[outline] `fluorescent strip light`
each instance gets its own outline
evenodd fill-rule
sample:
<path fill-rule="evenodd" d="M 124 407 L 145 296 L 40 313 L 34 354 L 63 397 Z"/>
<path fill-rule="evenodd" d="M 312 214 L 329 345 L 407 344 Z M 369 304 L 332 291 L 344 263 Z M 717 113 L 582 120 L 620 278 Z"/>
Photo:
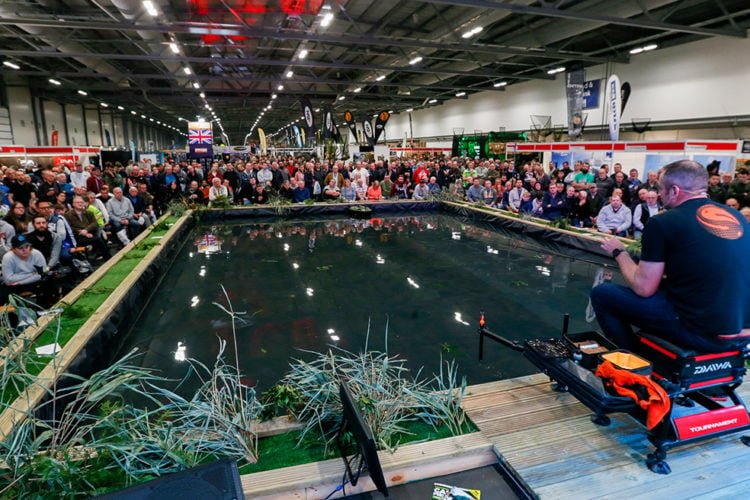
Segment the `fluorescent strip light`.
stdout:
<path fill-rule="evenodd" d="M 78 90 L 77 93 L 83 96 L 88 96 L 88 93 L 86 91 L 82 90 Z"/>
<path fill-rule="evenodd" d="M 110 106 L 106 103 L 102 102 L 99 104 L 103 107 L 107 108 Z"/>
<path fill-rule="evenodd" d="M 305 59 L 309 53 L 308 50 L 304 49 L 299 53 L 298 58 L 301 59 Z"/>
<path fill-rule="evenodd" d="M 286 76 L 287 78 L 291 78 L 293 75 L 294 74 L 292 70 L 288 70 L 290 71 L 287 71 Z"/>
<path fill-rule="evenodd" d="M 376 82 L 377 80 L 378 82 L 383 80 L 387 77 L 385 75 L 381 75 L 376 78 Z"/>
<path fill-rule="evenodd" d="M 142 119 L 146 119 L 147 117 L 145 115 L 141 114 L 140 116 Z"/>
<path fill-rule="evenodd" d="M 284 90 L 284 86 L 282 85 L 278 85 L 277 90 L 280 91 Z"/>
<path fill-rule="evenodd" d="M 197 82 L 195 82 L 194 81 L 193 86 L 195 89 L 199 89 L 200 88 L 200 84 Z"/>
<path fill-rule="evenodd" d="M 10 61 L 4 61 L 3 64 L 5 66 L 15 70 L 19 70 L 20 68 L 20 66 Z"/>
<path fill-rule="evenodd" d="M 362 89 L 363 88 L 359 87 L 355 89 L 354 88 L 353 93 L 359 93 Z"/>
<path fill-rule="evenodd" d="M 320 25 L 323 27 L 328 27 L 331 23 L 334 17 L 333 13 L 326 13 L 321 21 Z"/>
<path fill-rule="evenodd" d="M 345 99 L 345 96 L 342 96 L 338 97 L 338 100 L 341 101 Z"/>
<path fill-rule="evenodd" d="M 271 97 L 272 100 L 275 100 L 277 98 L 277 94 L 272 94 Z"/>
<path fill-rule="evenodd" d="M 507 84 L 507 82 L 503 81 L 501 82 L 497 82 L 493 84 L 493 87 L 497 88 L 506 86 Z"/>
<path fill-rule="evenodd" d="M 170 50 L 175 54 L 179 54 L 179 48 L 177 44 L 173 42 L 169 43 Z"/>
<path fill-rule="evenodd" d="M 191 68 L 187 67 L 184 67 L 183 70 L 186 75 L 188 75 L 192 74 L 192 72 Z"/>
<path fill-rule="evenodd" d="M 417 56 L 409 61 L 409 62 L 410 65 L 414 65 L 422 61 L 424 59 L 420 56 Z"/>
<path fill-rule="evenodd" d="M 137 112 L 132 110 L 129 112 L 133 115 L 136 115 L 137 113 Z"/>
<path fill-rule="evenodd" d="M 654 50 L 659 46 L 656 44 L 650 44 L 645 46 L 644 45 L 643 50 L 645 52 Z"/>
<path fill-rule="evenodd" d="M 51 84 L 59 86 L 63 84 L 62 83 L 55 79 L 51 78 L 48 80 Z"/>
<path fill-rule="evenodd" d="M 565 67 L 559 67 L 557 68 L 551 69 L 547 71 L 547 74 L 552 75 L 565 71 Z"/>
<path fill-rule="evenodd" d="M 118 110 L 123 111 L 124 109 L 124 107 L 123 106 L 119 106 L 118 104 L 117 108 Z"/>
<path fill-rule="evenodd" d="M 408 114 L 409 113 L 413 112 L 413 108 L 409 108 L 405 110 Z"/>
<path fill-rule="evenodd" d="M 200 98 L 206 99 L 205 98 L 206 96 L 204 92 L 200 92 L 202 93 L 199 93 Z"/>
<path fill-rule="evenodd" d="M 457 97 L 462 97 L 466 95 L 466 92 L 465 92 L 461 91 L 463 92 L 459 92 L 454 95 Z"/>
<path fill-rule="evenodd" d="M 639 47 L 637 48 L 632 49 L 628 52 L 632 55 L 635 55 L 643 52 L 643 48 L 642 47 Z"/>
<path fill-rule="evenodd" d="M 144 7 L 147 11 L 150 16 L 155 17 L 158 15 L 158 11 L 157 11 L 155 6 L 151 0 L 146 0 L 142 3 Z"/>
<path fill-rule="evenodd" d="M 428 102 L 429 104 L 433 104 L 438 102 L 438 100 L 436 99 L 430 99 Z"/>

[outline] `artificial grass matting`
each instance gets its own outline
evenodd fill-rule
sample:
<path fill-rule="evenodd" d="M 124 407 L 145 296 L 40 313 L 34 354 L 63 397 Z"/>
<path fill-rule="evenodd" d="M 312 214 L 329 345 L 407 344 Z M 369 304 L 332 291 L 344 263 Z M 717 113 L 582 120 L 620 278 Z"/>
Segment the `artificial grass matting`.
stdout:
<path fill-rule="evenodd" d="M 248 474 L 331 459 L 340 457 L 335 446 L 326 453 L 323 443 L 319 440 L 298 444 L 301 430 L 259 439 L 258 447 L 258 459 L 256 463 L 244 465 L 239 468 L 240 474 Z M 451 433 L 447 426 L 434 427 L 424 421 L 413 421 L 403 424 L 406 431 L 397 437 L 400 446 L 410 443 L 436 440 L 451 437 Z M 468 417 L 462 429 L 463 434 L 475 432 L 479 429 Z"/>
<path fill-rule="evenodd" d="M 59 317 L 59 321 L 52 321 L 44 332 L 26 347 L 28 351 L 25 368 L 26 373 L 33 376 L 38 374 L 52 361 L 49 356 L 36 356 L 36 348 L 56 342 L 63 348 L 80 328 L 148 253 L 156 246 L 160 245 L 160 239 L 179 218 L 171 216 L 153 227 L 149 236 L 135 246 L 103 276 L 80 296 L 73 304 L 61 304 L 64 310 Z M 19 393 L 13 386 L 9 385 L 2 389 L 0 396 L 0 406 L 6 407 L 18 397 Z"/>

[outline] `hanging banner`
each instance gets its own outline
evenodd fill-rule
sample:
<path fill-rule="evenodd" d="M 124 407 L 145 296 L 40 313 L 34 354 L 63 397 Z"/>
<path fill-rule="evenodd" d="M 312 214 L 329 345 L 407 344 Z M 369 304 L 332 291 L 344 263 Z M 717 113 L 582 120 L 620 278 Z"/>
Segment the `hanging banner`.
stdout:
<path fill-rule="evenodd" d="M 59 137 L 59 132 L 57 131 L 53 131 L 51 135 L 51 144 L 52 146 L 56 146 L 58 145 Z"/>
<path fill-rule="evenodd" d="M 212 127 L 211 123 L 205 122 L 188 122 L 188 126 L 189 132 L 188 136 L 189 148 L 189 156 L 192 158 L 213 158 L 213 142 Z"/>
<path fill-rule="evenodd" d="M 370 118 L 365 118 L 362 122 L 362 128 L 366 145 L 373 146 L 375 142 L 374 132 Z"/>
<path fill-rule="evenodd" d="M 303 146 L 302 138 L 300 133 L 300 129 L 297 125 L 293 125 L 292 128 L 292 136 L 297 147 L 302 148 Z"/>
<path fill-rule="evenodd" d="M 357 137 L 356 123 L 354 119 L 353 115 L 350 111 L 346 111 L 344 114 L 344 124 L 347 125 L 355 138 Z"/>
<path fill-rule="evenodd" d="M 619 138 L 619 134 L 621 111 L 621 94 L 619 77 L 615 74 L 610 76 L 607 82 L 606 103 L 609 126 L 609 133 L 610 141 L 617 141 Z"/>
<path fill-rule="evenodd" d="M 332 139 L 336 142 L 340 142 L 341 138 L 340 133 L 336 124 L 333 113 L 331 109 L 326 109 L 324 114 L 324 118 L 323 139 Z"/>
<path fill-rule="evenodd" d="M 390 113 L 387 111 L 383 111 L 378 114 L 375 125 L 374 144 L 378 141 L 385 128 L 385 126 L 388 121 L 390 117 Z"/>
<path fill-rule="evenodd" d="M 584 84 L 583 96 L 584 104 L 583 109 L 591 109 L 599 107 L 600 93 L 600 86 L 601 80 L 597 79 L 595 80 L 585 81 Z"/>
<path fill-rule="evenodd" d="M 573 70 L 566 73 L 566 94 L 568 117 L 568 133 L 571 138 L 577 138 L 581 136 L 584 124 L 583 110 L 584 70 Z"/>
<path fill-rule="evenodd" d="M 303 117 L 304 117 L 304 127 L 305 137 L 312 139 L 314 135 L 315 127 L 315 123 L 313 111 L 311 103 L 308 98 L 303 98 L 301 101 Z"/>
<path fill-rule="evenodd" d="M 258 130 L 259 142 L 262 156 L 267 154 L 267 145 L 265 133 L 263 129 L 258 127 L 257 132 Z"/>
<path fill-rule="evenodd" d="M 622 101 L 620 114 L 623 115 L 625 107 L 631 94 L 631 87 L 629 82 L 624 82 L 621 87 L 621 101 Z"/>
<path fill-rule="evenodd" d="M 307 138 L 304 127 L 303 129 L 302 127 L 300 130 L 301 141 L 303 145 L 302 147 L 307 144 L 306 140 Z"/>

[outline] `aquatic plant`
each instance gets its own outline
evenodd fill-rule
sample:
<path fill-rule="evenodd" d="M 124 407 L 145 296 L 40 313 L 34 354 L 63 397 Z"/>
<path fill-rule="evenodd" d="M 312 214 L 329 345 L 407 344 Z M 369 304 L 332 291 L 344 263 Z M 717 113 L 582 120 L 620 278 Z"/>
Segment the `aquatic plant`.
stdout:
<path fill-rule="evenodd" d="M 571 229 L 571 224 L 569 219 L 565 217 L 560 217 L 549 222 L 550 227 L 567 230 Z"/>
<path fill-rule="evenodd" d="M 188 211 L 189 207 L 187 203 L 181 198 L 177 198 L 170 201 L 167 207 L 167 211 L 171 213 L 174 217 L 182 217 Z"/>
<path fill-rule="evenodd" d="M 626 247 L 628 253 L 635 254 L 639 254 L 642 250 L 642 237 L 639 237 L 628 243 Z"/>
<path fill-rule="evenodd" d="M 405 365 L 405 360 L 389 355 L 385 352 L 367 350 L 367 342 L 363 351 L 356 354 L 338 347 L 331 347 L 326 353 L 311 353 L 312 359 L 308 361 L 298 359 L 290 364 L 291 369 L 281 381 L 300 396 L 301 402 L 297 408 L 288 408 L 293 416 L 305 426 L 300 435 L 300 442 L 315 437 L 321 437 L 328 449 L 333 446 L 342 410 L 338 387 L 340 381 L 346 381 L 359 409 L 369 425 L 380 448 L 392 451 L 399 447 L 398 436 L 410 434 L 406 427 L 407 422 L 423 421 L 433 426 L 448 425 L 452 434 L 460 434 L 465 417 L 459 405 L 465 389 L 465 379 L 458 381 L 456 364 L 448 364 L 445 370 L 431 379 L 423 379 L 418 372 L 414 377 Z"/>

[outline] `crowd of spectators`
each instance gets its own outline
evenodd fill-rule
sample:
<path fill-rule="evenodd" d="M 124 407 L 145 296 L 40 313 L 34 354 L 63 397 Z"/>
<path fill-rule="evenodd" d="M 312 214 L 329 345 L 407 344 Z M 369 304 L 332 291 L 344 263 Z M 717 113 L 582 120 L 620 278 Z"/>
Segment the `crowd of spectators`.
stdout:
<path fill-rule="evenodd" d="M 0 166 L 0 253 L 3 275 L 2 302 L 9 293 L 28 292 L 47 295 L 50 282 L 59 290 L 58 281 L 47 277 L 63 274 L 72 282 L 144 230 L 174 201 L 182 201 L 192 206 L 256 205 L 276 202 L 307 203 L 318 201 L 358 202 L 386 200 L 464 199 L 470 202 L 550 220 L 567 218 L 573 226 L 595 228 L 604 233 L 638 237 L 649 217 L 661 211 L 656 174 L 650 171 L 643 181 L 635 168 L 626 174 L 619 163 L 592 168 L 588 162 L 546 166 L 534 161 L 517 165 L 512 161 L 433 157 L 364 161 L 321 161 L 283 156 L 279 157 L 251 157 L 246 161 L 201 163 L 184 161 L 153 165 L 149 162 L 123 164 L 83 165 L 31 168 Z M 709 198 L 742 211 L 750 218 L 750 176 L 745 166 L 734 175 L 713 171 L 707 191 Z"/>

